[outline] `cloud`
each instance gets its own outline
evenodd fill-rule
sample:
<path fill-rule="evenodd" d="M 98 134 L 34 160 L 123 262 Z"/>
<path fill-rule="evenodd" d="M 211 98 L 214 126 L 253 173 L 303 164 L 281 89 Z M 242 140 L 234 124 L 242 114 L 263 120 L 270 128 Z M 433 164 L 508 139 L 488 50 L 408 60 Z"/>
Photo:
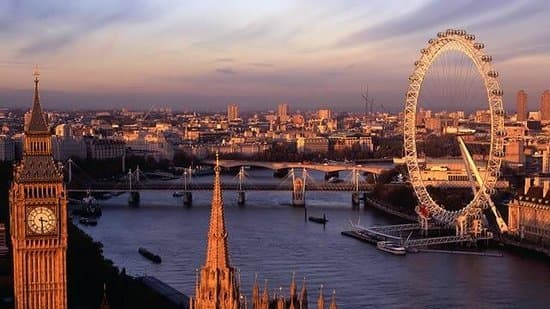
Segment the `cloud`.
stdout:
<path fill-rule="evenodd" d="M 236 60 L 232 58 L 218 58 L 213 61 L 215 62 L 233 62 Z"/>
<path fill-rule="evenodd" d="M 249 65 L 257 67 L 271 67 L 275 66 L 271 63 L 261 62 L 252 62 L 254 63 L 249 63 Z"/>
<path fill-rule="evenodd" d="M 143 22 L 150 20 L 167 9 L 152 9 L 151 5 L 141 1 L 110 1 L 108 5 L 93 1 L 82 1 L 75 5 L 64 1 L 43 3 L 41 2 L 23 1 L 8 8 L 10 16 L 6 16 L 5 23 L 15 23 L 3 36 L 15 36 L 28 37 L 27 43 L 17 50 L 17 56 L 26 56 L 51 52 L 64 48 L 80 40 L 84 40 L 90 35 L 101 30 L 122 24 Z"/>
<path fill-rule="evenodd" d="M 232 75 L 236 74 L 236 70 L 235 72 L 232 68 L 218 68 L 215 70 L 217 73 L 224 74 L 228 74 Z"/>
<path fill-rule="evenodd" d="M 501 1 L 497 0 L 477 1 L 469 0 L 471 1 L 431 1 L 420 7 L 401 16 L 393 16 L 385 21 L 374 25 L 366 27 L 345 37 L 338 42 L 337 45 L 350 46 L 354 46 L 373 42 L 374 41 L 391 40 L 423 31 L 429 33 L 436 29 L 442 28 L 451 24 L 459 25 L 464 24 L 464 21 L 485 14 L 487 11 L 492 13 L 501 11 L 514 3 L 513 1 Z"/>

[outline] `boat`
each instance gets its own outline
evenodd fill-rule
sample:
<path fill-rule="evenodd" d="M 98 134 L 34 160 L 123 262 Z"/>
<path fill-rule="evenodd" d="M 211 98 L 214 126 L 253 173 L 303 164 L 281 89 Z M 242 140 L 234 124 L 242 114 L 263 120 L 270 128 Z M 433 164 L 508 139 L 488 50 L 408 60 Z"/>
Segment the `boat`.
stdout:
<path fill-rule="evenodd" d="M 184 196 L 184 192 L 182 191 L 175 191 L 172 196 L 175 197 L 180 197 Z"/>
<path fill-rule="evenodd" d="M 163 261 L 162 260 L 160 256 L 153 253 L 142 247 L 141 246 L 138 250 L 138 251 L 141 255 L 154 263 L 159 264 Z"/>
<path fill-rule="evenodd" d="M 92 218 L 85 217 L 81 217 L 81 219 L 79 221 L 81 224 L 89 226 L 96 226 L 98 223 L 96 219 Z"/>
<path fill-rule="evenodd" d="M 400 244 L 390 241 L 380 241 L 378 242 L 377 243 L 377 247 L 379 250 L 387 252 L 396 255 L 405 255 L 407 251 L 405 247 Z"/>
<path fill-rule="evenodd" d="M 309 216 L 308 219 L 309 221 L 322 224 L 325 224 L 329 221 L 323 213 L 323 217 L 319 217 Z"/>
<path fill-rule="evenodd" d="M 90 191 L 88 190 L 87 192 L 87 196 L 82 199 L 82 206 L 80 211 L 80 215 L 86 217 L 97 217 L 102 215 L 101 207 L 98 204 L 96 199 L 92 196 Z"/>

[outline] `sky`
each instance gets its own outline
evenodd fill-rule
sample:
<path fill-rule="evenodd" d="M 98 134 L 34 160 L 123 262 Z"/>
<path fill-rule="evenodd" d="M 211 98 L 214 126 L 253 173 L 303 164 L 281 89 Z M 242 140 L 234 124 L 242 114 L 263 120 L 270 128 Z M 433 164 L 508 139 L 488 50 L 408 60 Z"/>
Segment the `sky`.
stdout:
<path fill-rule="evenodd" d="M 251 1 L 87 0 L 72 1 L 22 0 L 2 0 L 0 6 L 0 107 L 28 107 L 32 98 L 32 71 L 35 64 L 40 66 L 42 102 L 46 109 L 61 108 L 72 110 L 114 108 L 148 109 L 152 106 L 192 111 L 223 111 L 228 103 L 238 103 L 242 110 L 274 110 L 279 102 L 287 102 L 292 110 L 308 110 L 327 106 L 337 111 L 360 111 L 364 109 L 361 96 L 367 84 L 376 109 L 395 112 L 401 110 L 413 64 L 420 56 L 419 52 L 436 33 L 449 28 L 464 29 L 486 44 L 486 53 L 492 55 L 495 69 L 500 72 L 506 107 L 510 112 L 515 107 L 515 93 L 522 88 L 529 93 L 529 109 L 538 110 L 541 93 L 550 86 L 550 1 L 520 1 L 498 0 L 447 1 L 339 0 L 298 1 L 276 0 Z"/>

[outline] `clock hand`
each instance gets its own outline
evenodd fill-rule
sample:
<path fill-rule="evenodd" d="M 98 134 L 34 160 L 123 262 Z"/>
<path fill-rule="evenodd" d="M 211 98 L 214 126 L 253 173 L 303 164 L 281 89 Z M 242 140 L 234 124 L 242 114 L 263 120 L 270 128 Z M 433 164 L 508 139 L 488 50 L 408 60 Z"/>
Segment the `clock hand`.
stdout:
<path fill-rule="evenodd" d="M 41 224 L 41 232 L 44 233 L 44 222 L 45 222 L 49 221 L 44 219 L 45 218 L 40 217 L 39 220 Z"/>

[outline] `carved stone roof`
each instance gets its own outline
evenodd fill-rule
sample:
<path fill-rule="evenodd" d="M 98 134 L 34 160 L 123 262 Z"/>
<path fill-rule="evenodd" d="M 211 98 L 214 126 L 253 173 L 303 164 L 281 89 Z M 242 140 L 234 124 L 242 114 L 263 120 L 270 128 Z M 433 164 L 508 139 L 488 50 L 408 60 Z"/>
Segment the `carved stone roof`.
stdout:
<path fill-rule="evenodd" d="M 47 182 L 51 181 L 54 182 L 62 181 L 62 175 L 52 157 L 47 155 L 37 155 L 33 156 L 24 156 L 17 168 L 15 178 L 16 182 Z"/>
<path fill-rule="evenodd" d="M 39 80 L 35 78 L 34 94 L 33 101 L 33 105 L 30 119 L 28 127 L 28 133 L 42 133 L 49 132 L 48 126 L 44 117 L 40 102 L 39 90 L 38 88 Z"/>

